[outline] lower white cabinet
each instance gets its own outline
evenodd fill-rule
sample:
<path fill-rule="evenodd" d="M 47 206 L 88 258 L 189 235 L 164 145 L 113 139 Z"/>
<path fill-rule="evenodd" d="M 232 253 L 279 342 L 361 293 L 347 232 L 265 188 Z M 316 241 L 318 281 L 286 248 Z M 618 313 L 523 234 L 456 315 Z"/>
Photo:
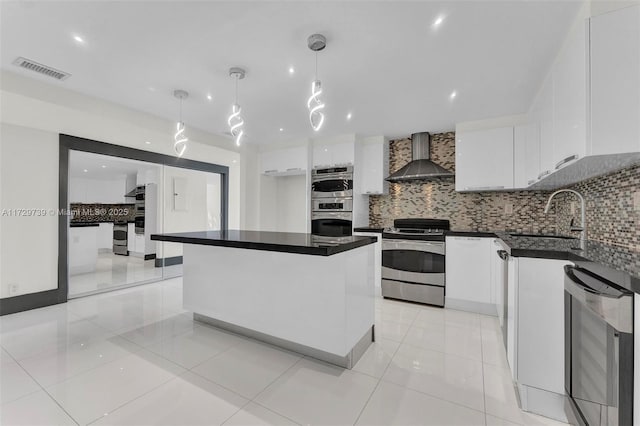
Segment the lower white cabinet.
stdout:
<path fill-rule="evenodd" d="M 508 288 L 509 296 L 508 332 L 509 336 L 507 348 L 509 364 L 516 382 L 523 410 L 565 421 L 564 407 L 564 266 L 572 263 L 561 260 L 525 258 L 510 259 L 510 268 Z"/>
<path fill-rule="evenodd" d="M 374 271 L 375 293 L 377 295 L 381 295 L 381 278 L 382 256 L 382 233 L 364 232 L 354 232 L 353 235 L 356 236 L 367 236 L 376 237 L 377 241 L 374 246 Z"/>
<path fill-rule="evenodd" d="M 446 270 L 445 307 L 496 316 L 495 293 L 492 283 L 493 238 L 479 237 L 462 237 L 452 236 L 446 238 Z"/>

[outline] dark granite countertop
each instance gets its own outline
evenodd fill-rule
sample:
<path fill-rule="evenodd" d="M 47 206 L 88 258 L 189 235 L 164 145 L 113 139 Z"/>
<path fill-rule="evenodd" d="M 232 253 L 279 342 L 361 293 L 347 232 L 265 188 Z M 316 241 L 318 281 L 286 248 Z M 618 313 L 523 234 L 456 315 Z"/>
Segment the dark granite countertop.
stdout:
<path fill-rule="evenodd" d="M 586 241 L 582 243 L 577 239 L 569 239 L 530 237 L 514 237 L 505 232 L 497 232 L 496 234 L 508 247 L 511 256 L 537 258 L 568 260 L 632 291 L 640 294 L 640 252 L 635 250 L 619 246 L 615 246 L 593 241 Z"/>
<path fill-rule="evenodd" d="M 361 232 L 378 233 L 382 233 L 384 229 L 383 227 L 356 227 L 355 229 L 354 227 L 354 232 Z"/>
<path fill-rule="evenodd" d="M 490 231 L 486 231 L 464 230 L 449 230 L 445 232 L 445 236 L 449 236 L 472 237 L 482 237 L 495 238 L 497 237 L 496 232 Z"/>
<path fill-rule="evenodd" d="M 640 251 L 593 241 L 587 241 L 582 245 L 579 239 L 547 238 L 540 236 L 533 237 L 513 236 L 509 232 L 501 231 L 450 230 L 446 232 L 446 236 L 489 237 L 499 238 L 507 246 L 511 256 L 522 257 L 565 260 L 570 261 L 634 292 L 640 293 Z"/>
<path fill-rule="evenodd" d="M 73 222 L 69 224 L 71 228 L 82 227 L 99 227 L 99 223 L 92 222 L 88 223 L 82 223 L 84 222 L 77 223 L 73 223 Z"/>
<path fill-rule="evenodd" d="M 329 256 L 377 242 L 375 237 L 357 236 L 350 237 L 347 241 L 333 245 L 314 241 L 314 235 L 303 233 L 292 233 L 257 231 L 230 230 L 226 231 L 210 231 L 164 234 L 153 234 L 150 240 L 228 247 L 269 251 L 273 251 L 308 255 Z"/>

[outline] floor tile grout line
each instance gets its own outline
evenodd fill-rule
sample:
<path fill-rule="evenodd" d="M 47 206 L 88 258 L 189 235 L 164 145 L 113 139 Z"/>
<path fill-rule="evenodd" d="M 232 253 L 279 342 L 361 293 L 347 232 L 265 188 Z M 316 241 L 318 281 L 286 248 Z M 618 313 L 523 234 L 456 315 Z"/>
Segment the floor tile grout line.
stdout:
<path fill-rule="evenodd" d="M 167 380 L 163 382 L 143 393 L 116 407 L 110 410 L 109 414 L 113 413 L 123 407 L 143 397 L 165 385 L 174 380 L 178 379 L 180 375 L 175 375 L 175 374 Z M 86 425 L 88 426 L 107 416 L 103 415 L 89 421 Z M 182 374 L 185 372 L 181 373 Z"/>
<path fill-rule="evenodd" d="M 27 371 L 24 366 L 21 365 L 9 352 L 5 350 L 5 351 L 13 360 L 41 389 L 69 418 L 77 425 L 81 424 L 62 406 L 60 402 L 51 395 L 46 388 Z M 40 391 L 35 391 L 21 397 L 13 401 L 17 401 L 17 400 L 27 396 L 32 395 Z"/>
<path fill-rule="evenodd" d="M 268 390 L 272 385 L 289 371 L 292 369 L 304 359 L 307 357 L 303 356 L 299 356 L 301 357 L 289 367 L 280 374 L 252 398 L 251 399 L 252 402 L 256 402 L 257 404 L 257 398 L 262 394 Z"/>
<path fill-rule="evenodd" d="M 301 425 L 302 424 L 281 413 L 258 402 L 254 400 L 252 400 L 246 405 L 250 404 L 254 404 L 259 406 L 282 417 L 283 417 L 297 425 Z"/>
<path fill-rule="evenodd" d="M 382 380 L 378 379 L 375 386 L 374 387 L 367 399 L 363 405 L 358 415 L 352 425 L 356 425 L 364 412 L 374 394 L 380 385 L 380 384 Z"/>

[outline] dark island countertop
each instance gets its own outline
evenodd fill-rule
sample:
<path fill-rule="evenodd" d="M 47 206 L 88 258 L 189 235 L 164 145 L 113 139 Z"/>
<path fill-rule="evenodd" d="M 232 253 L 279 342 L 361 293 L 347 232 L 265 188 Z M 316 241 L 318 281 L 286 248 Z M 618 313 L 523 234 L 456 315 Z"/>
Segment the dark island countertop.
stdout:
<path fill-rule="evenodd" d="M 354 232 L 358 232 L 377 233 L 382 233 L 384 229 L 383 227 L 356 227 L 352 230 L 354 230 Z"/>
<path fill-rule="evenodd" d="M 339 243 L 327 243 L 318 241 L 313 235 L 305 233 L 292 233 L 261 231 L 230 230 L 226 231 L 207 231 L 151 235 L 151 240 L 181 243 L 205 245 L 289 253 L 322 256 L 329 256 L 377 242 L 375 237 L 353 236 Z"/>

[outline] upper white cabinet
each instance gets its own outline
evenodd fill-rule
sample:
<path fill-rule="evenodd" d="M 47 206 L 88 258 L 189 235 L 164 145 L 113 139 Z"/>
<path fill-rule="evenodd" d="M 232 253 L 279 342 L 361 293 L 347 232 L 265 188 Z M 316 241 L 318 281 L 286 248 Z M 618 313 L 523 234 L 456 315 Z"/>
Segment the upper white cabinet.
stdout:
<path fill-rule="evenodd" d="M 540 146 L 539 125 L 536 123 L 532 124 L 520 125 L 514 127 L 514 188 L 525 188 L 531 185 L 537 181 L 540 168 Z"/>
<path fill-rule="evenodd" d="M 361 148 L 360 155 L 356 162 L 358 167 L 361 171 L 360 177 L 361 177 L 360 189 L 362 194 L 369 195 L 376 195 L 388 193 L 388 183 L 385 179 L 388 175 L 388 144 L 381 136 L 377 141 L 373 142 L 363 143 Z"/>
<path fill-rule="evenodd" d="M 514 188 L 514 127 L 502 127 L 502 128 L 468 131 L 459 131 L 456 135 L 456 191 L 463 191 L 500 190 Z"/>
<path fill-rule="evenodd" d="M 593 17 L 590 21 L 590 85 L 591 107 L 591 154 L 596 155 L 635 152 L 640 151 L 640 6 L 633 6 Z"/>
<path fill-rule="evenodd" d="M 347 165 L 354 165 L 354 142 L 348 142 L 346 143 L 342 143 L 323 145 L 317 145 L 313 147 L 313 167 L 329 167 Z"/>
<path fill-rule="evenodd" d="M 583 14 L 580 18 L 576 21 L 570 31 L 556 62 L 552 72 L 553 80 L 553 160 L 549 166 L 553 172 L 585 156 L 587 136 L 586 128 L 587 116 L 587 30 Z"/>
<path fill-rule="evenodd" d="M 446 237 L 446 293 L 445 306 L 449 308 L 458 309 L 492 315 L 496 315 L 495 300 L 495 292 L 492 281 L 492 260 L 493 251 L 493 238 L 466 237 Z"/>
<path fill-rule="evenodd" d="M 260 156 L 260 169 L 262 174 L 277 176 L 304 174 L 307 169 L 307 146 L 296 147 L 277 150 L 264 152 Z"/>

